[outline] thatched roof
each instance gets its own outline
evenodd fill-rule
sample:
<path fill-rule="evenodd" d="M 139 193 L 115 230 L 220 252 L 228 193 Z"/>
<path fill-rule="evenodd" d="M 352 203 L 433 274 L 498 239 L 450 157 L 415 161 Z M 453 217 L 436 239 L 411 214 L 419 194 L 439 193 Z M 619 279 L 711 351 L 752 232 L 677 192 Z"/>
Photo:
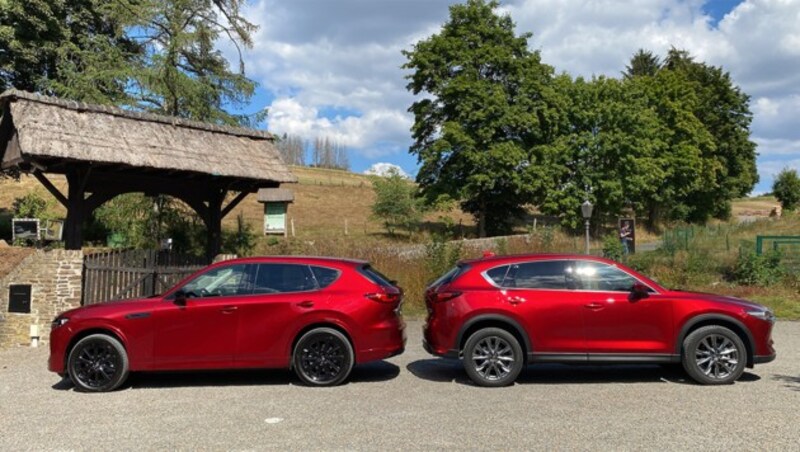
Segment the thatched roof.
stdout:
<path fill-rule="evenodd" d="M 288 189 L 280 188 L 263 188 L 258 190 L 257 198 L 258 202 L 262 203 L 273 202 L 288 202 L 290 203 L 294 201 L 294 195 L 292 191 Z"/>
<path fill-rule="evenodd" d="M 16 137 L 0 137 L 0 143 L 8 140 L 8 146 L 0 146 L 0 160 L 5 168 L 30 160 L 51 159 L 122 165 L 132 167 L 187 172 L 282 183 L 298 181 L 282 161 L 274 144 L 274 137 L 266 132 L 234 127 L 220 126 L 176 118 L 136 112 L 106 106 L 92 105 L 13 90 L 0 94 L 0 104 L 4 116 L 9 113 L 13 125 L 0 128 L 1 135 L 16 132 Z M 3 125 L 7 123 L 8 118 L 3 117 Z"/>

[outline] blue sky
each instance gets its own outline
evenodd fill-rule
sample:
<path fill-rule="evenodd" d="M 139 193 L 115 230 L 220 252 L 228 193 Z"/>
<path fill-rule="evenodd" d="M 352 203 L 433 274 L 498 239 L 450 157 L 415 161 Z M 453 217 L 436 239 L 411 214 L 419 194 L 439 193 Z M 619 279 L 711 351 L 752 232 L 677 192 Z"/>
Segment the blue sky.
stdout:
<path fill-rule="evenodd" d="M 449 0 L 252 0 L 245 11 L 249 20 L 261 26 L 253 47 L 244 54 L 247 75 L 261 84 L 246 112 L 270 109 L 267 127 L 271 132 L 296 134 L 311 140 L 317 136 L 329 136 L 349 148 L 352 170 L 360 172 L 381 161 L 400 165 L 407 173 L 416 174 L 417 160 L 408 154 L 412 117 L 406 110 L 415 99 L 406 91 L 401 50 L 436 32 L 448 16 Z M 642 47 L 662 55 L 672 46 L 687 49 L 698 59 L 725 68 L 746 93 L 750 94 L 754 118 L 752 139 L 758 144 L 760 181 L 753 193 L 769 192 L 774 174 L 784 167 L 800 168 L 800 26 L 800 1 L 774 0 L 504 0 L 501 8 L 515 19 L 518 32 L 533 32 L 530 46 L 541 51 L 543 61 L 574 76 L 618 75 L 634 52 Z"/>

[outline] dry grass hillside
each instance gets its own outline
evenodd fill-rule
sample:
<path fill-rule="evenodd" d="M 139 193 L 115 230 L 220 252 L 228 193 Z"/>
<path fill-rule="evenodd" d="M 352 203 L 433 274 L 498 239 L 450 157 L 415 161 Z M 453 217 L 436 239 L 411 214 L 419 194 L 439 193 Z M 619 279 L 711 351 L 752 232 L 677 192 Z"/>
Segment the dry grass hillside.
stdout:
<path fill-rule="evenodd" d="M 292 167 L 292 171 L 299 178 L 299 183 L 284 185 L 295 192 L 295 202 L 290 206 L 288 216 L 294 220 L 296 237 L 304 239 L 344 236 L 346 222 L 348 236 L 381 238 L 386 232 L 382 224 L 371 217 L 371 207 L 375 198 L 369 177 L 345 171 L 302 167 Z M 8 215 L 14 199 L 32 191 L 52 200 L 54 210 L 64 216 L 65 211 L 33 177 L 23 176 L 20 181 L 0 180 L 0 215 Z M 252 193 L 223 221 L 224 227 L 234 228 L 237 214 L 242 213 L 255 232 L 263 229 L 263 205 L 257 202 L 256 195 Z M 772 197 L 741 198 L 733 203 L 733 216 L 758 217 L 768 216 L 771 209 L 780 204 Z M 429 213 L 426 217 L 428 228 L 441 228 L 441 216 L 449 216 L 455 224 L 462 223 L 464 231 L 468 234 L 474 226 L 472 217 L 459 211 Z M 62 192 L 66 192 L 66 183 L 63 177 L 54 175 L 49 178 Z M 641 231 L 641 240 L 646 242 L 645 231 Z"/>
<path fill-rule="evenodd" d="M 298 177 L 299 183 L 283 185 L 295 192 L 295 201 L 289 208 L 288 216 L 294 220 L 296 237 L 308 239 L 344 235 L 346 221 L 349 236 L 381 236 L 385 231 L 383 225 L 371 217 L 371 206 L 376 199 L 368 176 L 344 171 L 315 168 L 292 167 L 292 171 Z M 62 216 L 66 214 L 65 209 L 32 177 L 23 175 L 19 182 L 8 180 L 0 180 L 0 214 L 10 211 L 14 200 L 32 191 L 36 192 L 53 201 L 53 209 Z M 247 196 L 224 220 L 223 227 L 234 227 L 237 214 L 242 213 L 248 223 L 252 225 L 255 231 L 261 231 L 263 227 L 263 205 L 257 202 L 256 194 Z M 472 226 L 473 222 L 470 216 L 458 211 L 449 213 L 435 212 L 428 215 L 426 219 L 431 223 L 436 223 L 441 215 L 449 215 L 457 225 L 460 220 L 466 227 Z M 62 192 L 66 193 L 66 182 L 64 176 L 52 175 L 50 179 Z"/>

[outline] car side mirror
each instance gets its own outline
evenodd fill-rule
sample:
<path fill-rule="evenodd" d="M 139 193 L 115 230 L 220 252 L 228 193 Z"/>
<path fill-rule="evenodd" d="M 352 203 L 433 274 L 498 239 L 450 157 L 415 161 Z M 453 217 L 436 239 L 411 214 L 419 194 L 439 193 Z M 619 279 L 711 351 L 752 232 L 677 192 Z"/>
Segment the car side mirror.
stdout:
<path fill-rule="evenodd" d="M 182 290 L 179 290 L 175 292 L 175 294 L 174 303 L 179 306 L 185 306 L 187 303 L 187 296 L 186 292 Z"/>
<path fill-rule="evenodd" d="M 630 292 L 629 299 L 634 302 L 649 297 L 649 288 L 643 284 L 639 282 L 635 282 L 632 286 Z"/>

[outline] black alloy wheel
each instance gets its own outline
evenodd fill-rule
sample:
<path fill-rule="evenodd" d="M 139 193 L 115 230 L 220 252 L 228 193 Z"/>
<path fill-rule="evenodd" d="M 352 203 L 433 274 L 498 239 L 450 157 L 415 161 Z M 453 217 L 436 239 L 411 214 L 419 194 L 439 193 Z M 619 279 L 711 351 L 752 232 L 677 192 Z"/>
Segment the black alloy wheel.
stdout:
<path fill-rule="evenodd" d="M 82 339 L 73 347 L 69 354 L 68 361 L 68 370 L 69 376 L 77 390 L 87 392 L 104 392 L 116 389 L 125 381 L 129 372 L 129 367 L 127 354 L 123 346 L 117 339 L 105 334 L 93 334 Z"/>
<path fill-rule="evenodd" d="M 293 355 L 293 366 L 297 375 L 303 383 L 312 386 L 332 386 L 340 384 L 349 376 L 354 364 L 354 352 L 349 340 L 340 332 L 332 328 L 316 328 L 304 334 L 297 343 Z"/>

